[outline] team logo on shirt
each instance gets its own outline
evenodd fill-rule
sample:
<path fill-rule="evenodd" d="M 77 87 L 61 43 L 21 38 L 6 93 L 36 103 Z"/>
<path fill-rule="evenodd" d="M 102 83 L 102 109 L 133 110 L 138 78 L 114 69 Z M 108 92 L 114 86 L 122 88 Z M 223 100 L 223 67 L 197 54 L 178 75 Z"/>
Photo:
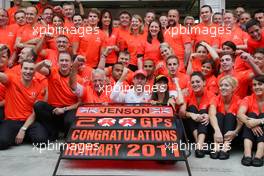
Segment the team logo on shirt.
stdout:
<path fill-rule="evenodd" d="M 150 112 L 153 114 L 163 114 L 163 113 L 167 114 L 171 113 L 170 108 L 164 107 L 156 107 L 158 108 L 155 107 L 154 109 L 154 107 L 150 109 Z"/>
<path fill-rule="evenodd" d="M 34 99 L 36 96 L 36 92 L 31 92 L 31 95 Z"/>
<path fill-rule="evenodd" d="M 103 119 L 99 119 L 98 122 L 98 123 L 100 126 L 109 127 L 114 125 L 116 121 L 116 119 L 112 118 L 101 118 Z"/>
<path fill-rule="evenodd" d="M 94 114 L 99 112 L 99 109 L 97 108 L 93 108 L 81 107 L 80 109 L 80 113 L 94 113 Z"/>
<path fill-rule="evenodd" d="M 13 32 L 9 32 L 8 35 L 9 36 L 13 37 L 14 35 L 14 33 Z"/>
<path fill-rule="evenodd" d="M 121 118 L 123 119 L 119 119 L 119 124 L 124 127 L 130 127 L 135 125 L 137 121 L 135 120 L 137 119 L 131 118 Z"/>

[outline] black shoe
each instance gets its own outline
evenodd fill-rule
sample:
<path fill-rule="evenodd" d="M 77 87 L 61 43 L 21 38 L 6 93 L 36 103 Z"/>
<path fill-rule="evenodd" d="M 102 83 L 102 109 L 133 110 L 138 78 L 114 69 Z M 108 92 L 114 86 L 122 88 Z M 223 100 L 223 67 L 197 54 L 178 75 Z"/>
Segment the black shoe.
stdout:
<path fill-rule="evenodd" d="M 263 159 L 261 158 L 257 158 L 255 157 L 252 161 L 252 166 L 256 167 L 260 167 L 263 166 Z"/>
<path fill-rule="evenodd" d="M 228 152 L 220 151 L 219 154 L 219 159 L 221 160 L 225 160 L 229 159 L 229 153 Z"/>
<path fill-rule="evenodd" d="M 211 159 L 218 159 L 219 157 L 219 152 L 217 151 L 211 151 L 210 156 Z"/>
<path fill-rule="evenodd" d="M 251 166 L 252 161 L 252 157 L 246 157 L 244 155 L 241 161 L 241 164 L 245 166 Z"/>
<path fill-rule="evenodd" d="M 202 150 L 197 150 L 199 149 L 195 150 L 195 156 L 198 158 L 203 158 L 205 156 L 205 152 Z"/>

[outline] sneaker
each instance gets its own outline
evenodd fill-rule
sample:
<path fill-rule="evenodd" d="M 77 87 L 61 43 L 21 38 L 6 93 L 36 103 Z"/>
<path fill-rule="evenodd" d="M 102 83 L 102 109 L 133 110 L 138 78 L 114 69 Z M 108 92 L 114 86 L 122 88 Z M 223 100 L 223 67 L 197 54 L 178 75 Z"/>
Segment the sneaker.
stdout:
<path fill-rule="evenodd" d="M 205 154 L 206 153 L 202 150 L 197 150 L 199 149 L 195 150 L 195 156 L 198 158 L 204 158 Z"/>
<path fill-rule="evenodd" d="M 228 152 L 220 151 L 219 154 L 219 159 L 221 160 L 225 160 L 229 159 L 229 153 Z"/>
<path fill-rule="evenodd" d="M 252 166 L 256 167 L 260 167 L 263 166 L 263 159 L 261 158 L 257 158 L 255 157 L 252 161 Z"/>
<path fill-rule="evenodd" d="M 219 157 L 219 152 L 218 151 L 214 152 L 211 151 L 210 156 L 211 159 L 218 159 Z"/>
<path fill-rule="evenodd" d="M 252 161 L 252 157 L 248 157 L 244 156 L 243 157 L 241 161 L 241 164 L 245 166 L 251 166 Z"/>

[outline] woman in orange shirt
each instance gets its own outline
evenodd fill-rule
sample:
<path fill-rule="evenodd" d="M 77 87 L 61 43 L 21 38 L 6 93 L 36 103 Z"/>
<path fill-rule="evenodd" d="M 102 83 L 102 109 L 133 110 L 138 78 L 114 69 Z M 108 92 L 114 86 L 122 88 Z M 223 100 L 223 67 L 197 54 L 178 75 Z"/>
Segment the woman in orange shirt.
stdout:
<path fill-rule="evenodd" d="M 239 107 L 238 114 L 239 119 L 245 124 L 243 128 L 244 148 L 244 155 L 241 161 L 242 164 L 246 166 L 252 166 L 250 165 L 257 167 L 263 166 L 264 146 L 264 76 L 256 76 L 253 80 L 253 84 L 252 86 L 253 90 L 253 94 L 244 98 L 241 103 Z M 252 148 L 256 143 L 257 149 L 254 159 L 252 159 Z"/>
<path fill-rule="evenodd" d="M 238 96 L 234 94 L 234 92 L 237 86 L 238 82 L 234 77 L 228 75 L 223 77 L 219 80 L 220 94 L 212 100 L 209 110 L 209 114 L 210 122 L 214 130 L 214 142 L 215 146 L 213 150 L 211 151 L 210 156 L 213 159 L 218 159 L 224 160 L 229 158 L 229 151 L 231 148 L 231 143 L 238 134 L 242 126 L 241 122 L 237 120 L 236 115 L 238 108 L 240 100 Z"/>
<path fill-rule="evenodd" d="M 219 93 L 218 92 L 217 80 L 214 74 L 215 72 L 215 62 L 211 59 L 207 59 L 202 62 L 202 64 L 201 71 L 205 78 L 206 82 L 206 86 L 207 90 L 215 94 Z"/>
<path fill-rule="evenodd" d="M 172 55 L 174 55 L 173 49 L 171 47 L 168 43 L 164 42 L 160 44 L 160 51 L 162 59 L 162 60 L 159 61 L 156 65 L 155 70 L 157 73 L 167 75 L 168 73 L 168 71 L 166 67 L 166 62 L 168 57 Z"/>
<path fill-rule="evenodd" d="M 161 29 L 161 25 L 159 21 L 155 20 L 150 23 L 148 31 L 147 39 L 142 42 L 140 47 L 139 47 L 137 52 L 138 64 L 138 68 L 141 69 L 143 68 L 143 59 L 148 58 L 152 59 L 154 61 L 155 65 L 161 60 L 160 49 L 160 44 L 164 42 L 164 38 Z"/>
<path fill-rule="evenodd" d="M 190 57 L 189 62 L 188 64 L 186 73 L 190 75 L 193 71 L 201 71 L 202 63 L 205 60 L 211 58 L 215 61 L 218 59 L 219 59 L 219 57 L 215 50 L 208 44 L 205 42 L 201 42 L 197 44 L 195 48 L 195 53 L 192 53 Z"/>
<path fill-rule="evenodd" d="M 111 66 L 113 66 L 117 61 L 117 52 L 119 51 L 119 47 L 117 46 L 117 42 L 118 34 L 116 30 L 113 30 L 112 24 L 112 20 L 113 21 L 111 12 L 107 10 L 103 10 L 101 13 L 101 17 L 99 22 L 98 25 L 101 30 L 106 34 L 106 38 L 105 43 L 106 47 L 110 47 L 111 51 L 110 52 L 107 56 L 106 61 L 106 67 Z"/>
<path fill-rule="evenodd" d="M 192 90 L 189 91 L 189 94 L 186 99 L 187 106 L 186 113 L 186 121 L 187 129 L 190 129 L 195 139 L 197 148 L 195 150 L 195 156 L 198 158 L 202 158 L 205 156 L 205 152 L 203 149 L 203 147 L 207 133 L 208 126 L 209 122 L 208 107 L 209 109 L 210 104 L 209 100 L 215 96 L 211 93 L 206 90 L 205 85 L 205 79 L 202 73 L 200 72 L 193 72 L 191 75 L 191 86 Z"/>

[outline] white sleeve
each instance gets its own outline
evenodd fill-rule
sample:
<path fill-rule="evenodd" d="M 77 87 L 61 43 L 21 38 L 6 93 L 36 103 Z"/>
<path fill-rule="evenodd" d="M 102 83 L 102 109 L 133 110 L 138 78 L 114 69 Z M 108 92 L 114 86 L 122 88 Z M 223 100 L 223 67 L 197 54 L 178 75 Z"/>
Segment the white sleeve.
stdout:
<path fill-rule="evenodd" d="M 125 99 L 125 94 L 123 90 L 123 82 L 121 82 L 117 81 L 114 86 L 112 91 L 110 95 L 110 99 L 114 102 L 121 103 L 123 103 Z"/>

